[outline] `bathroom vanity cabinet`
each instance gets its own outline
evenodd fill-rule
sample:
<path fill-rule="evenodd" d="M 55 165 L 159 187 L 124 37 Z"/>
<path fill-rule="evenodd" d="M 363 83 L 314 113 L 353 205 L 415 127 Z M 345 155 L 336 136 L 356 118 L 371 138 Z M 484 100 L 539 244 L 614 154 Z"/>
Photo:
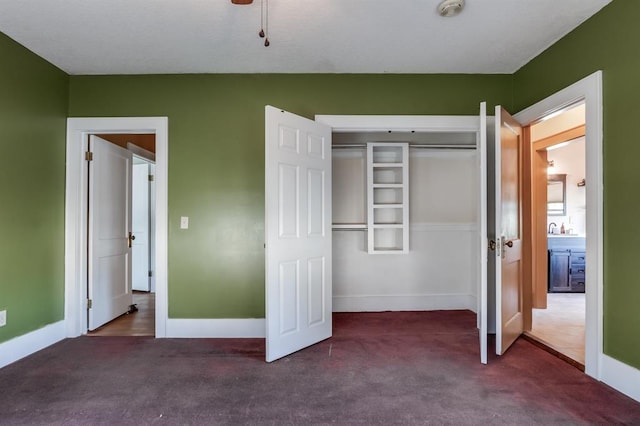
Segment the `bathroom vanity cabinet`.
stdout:
<path fill-rule="evenodd" d="M 562 236 L 550 237 L 548 239 L 549 270 L 548 277 L 548 288 L 549 292 L 585 292 L 585 237 Z"/>

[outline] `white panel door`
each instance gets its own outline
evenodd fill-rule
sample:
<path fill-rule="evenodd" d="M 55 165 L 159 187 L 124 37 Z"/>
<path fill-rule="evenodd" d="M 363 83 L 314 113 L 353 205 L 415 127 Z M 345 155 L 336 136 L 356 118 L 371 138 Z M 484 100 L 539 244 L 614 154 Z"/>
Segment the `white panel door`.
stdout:
<path fill-rule="evenodd" d="M 89 263 L 88 296 L 91 301 L 91 307 L 88 311 L 89 330 L 93 330 L 126 312 L 132 303 L 131 284 L 131 253 L 129 233 L 131 229 L 131 192 L 132 157 L 129 151 L 95 136 L 90 136 L 90 149 L 93 153 L 93 161 L 89 162 Z"/>
<path fill-rule="evenodd" d="M 522 242 L 522 127 L 503 107 L 497 106 L 495 112 L 495 189 L 495 257 L 496 348 L 496 353 L 501 356 L 523 332 Z"/>
<path fill-rule="evenodd" d="M 150 279 L 149 275 L 150 269 L 150 200 L 149 163 L 140 163 L 138 164 L 133 164 L 132 183 L 132 231 L 135 238 L 132 242 L 132 289 L 140 291 L 150 291 Z"/>
<path fill-rule="evenodd" d="M 265 162 L 266 290 L 266 361 L 270 362 L 330 337 L 332 328 L 331 193 L 331 128 L 268 105 L 265 109 Z"/>
<path fill-rule="evenodd" d="M 480 362 L 487 365 L 488 351 L 488 312 L 489 308 L 488 303 L 488 260 L 487 249 L 488 245 L 487 226 L 487 156 L 487 126 L 486 103 L 482 102 L 480 105 L 478 144 L 477 153 L 478 157 L 479 189 L 479 216 L 478 220 L 479 226 L 479 259 L 478 274 L 480 282 L 479 296 L 479 316 L 478 321 L 480 352 Z"/>

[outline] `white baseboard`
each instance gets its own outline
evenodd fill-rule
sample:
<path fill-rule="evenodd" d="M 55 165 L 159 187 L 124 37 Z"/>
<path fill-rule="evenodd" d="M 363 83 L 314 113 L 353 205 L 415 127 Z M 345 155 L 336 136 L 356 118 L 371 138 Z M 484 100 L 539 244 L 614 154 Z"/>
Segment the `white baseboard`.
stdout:
<path fill-rule="evenodd" d="M 264 338 L 266 333 L 265 328 L 265 319 L 260 318 L 258 319 L 168 319 L 166 323 L 166 338 Z"/>
<path fill-rule="evenodd" d="M 609 356 L 603 354 L 601 360 L 601 381 L 612 387 L 622 393 L 640 402 L 640 370 L 623 363 Z"/>
<path fill-rule="evenodd" d="M 65 321 L 59 321 L 39 329 L 17 337 L 5 342 L 0 343 L 0 368 L 4 367 L 27 356 L 32 354 L 64 339 L 66 336 Z"/>
<path fill-rule="evenodd" d="M 476 312 L 476 300 L 475 296 L 468 294 L 434 294 L 430 295 L 368 295 L 346 296 L 333 296 L 333 312 L 365 312 L 398 311 L 446 310 L 467 309 Z"/>

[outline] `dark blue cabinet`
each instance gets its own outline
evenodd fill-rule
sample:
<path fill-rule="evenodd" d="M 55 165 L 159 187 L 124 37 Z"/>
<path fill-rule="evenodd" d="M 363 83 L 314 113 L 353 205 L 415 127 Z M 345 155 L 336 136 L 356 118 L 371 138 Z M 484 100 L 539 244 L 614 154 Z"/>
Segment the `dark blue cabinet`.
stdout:
<path fill-rule="evenodd" d="M 549 292 L 585 292 L 586 273 L 585 264 L 585 239 L 582 237 L 556 237 L 548 239 L 549 270 L 548 273 L 548 288 Z"/>

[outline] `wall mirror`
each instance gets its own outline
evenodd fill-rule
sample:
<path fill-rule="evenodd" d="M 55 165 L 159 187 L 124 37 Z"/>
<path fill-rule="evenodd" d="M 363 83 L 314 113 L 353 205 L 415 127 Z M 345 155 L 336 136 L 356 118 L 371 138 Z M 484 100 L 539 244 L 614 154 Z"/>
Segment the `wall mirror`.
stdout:
<path fill-rule="evenodd" d="M 562 216 L 566 215 L 566 174 L 548 174 L 547 197 L 547 214 L 551 216 Z"/>

